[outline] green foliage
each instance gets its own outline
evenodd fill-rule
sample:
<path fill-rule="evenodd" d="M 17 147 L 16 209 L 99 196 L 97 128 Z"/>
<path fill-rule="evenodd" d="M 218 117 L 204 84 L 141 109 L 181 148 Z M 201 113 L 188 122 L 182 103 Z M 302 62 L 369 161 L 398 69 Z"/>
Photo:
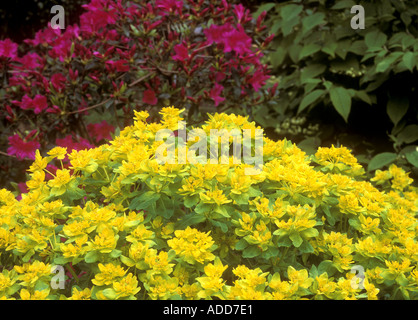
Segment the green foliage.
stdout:
<path fill-rule="evenodd" d="M 381 136 L 388 144 L 393 143 L 392 150 L 371 145 L 365 153 L 365 159 L 380 152 L 393 152 L 400 154 L 403 148 L 417 142 L 418 138 L 418 80 L 418 3 L 414 1 L 390 1 L 384 0 L 372 1 L 340 1 L 309 0 L 305 1 L 281 1 L 277 3 L 264 3 L 258 7 L 255 16 L 267 10 L 267 24 L 275 37 L 271 44 L 268 59 L 273 69 L 274 81 L 278 83 L 279 97 L 276 104 L 270 103 L 264 107 L 269 110 L 261 112 L 265 119 L 260 116 L 256 120 L 265 127 L 274 127 L 285 119 L 297 115 L 303 115 L 320 121 L 327 117 L 334 126 L 348 132 L 349 130 L 363 132 L 365 122 L 376 137 Z M 365 8 L 365 29 L 352 30 L 350 21 L 356 15 L 350 12 L 351 7 L 358 4 Z M 321 126 L 322 135 L 327 135 L 329 130 Z M 334 141 L 340 139 L 334 135 Z M 417 163 L 412 160 L 409 164 Z M 356 138 L 351 136 L 352 142 Z M 409 159 L 415 157 L 410 154 Z"/>

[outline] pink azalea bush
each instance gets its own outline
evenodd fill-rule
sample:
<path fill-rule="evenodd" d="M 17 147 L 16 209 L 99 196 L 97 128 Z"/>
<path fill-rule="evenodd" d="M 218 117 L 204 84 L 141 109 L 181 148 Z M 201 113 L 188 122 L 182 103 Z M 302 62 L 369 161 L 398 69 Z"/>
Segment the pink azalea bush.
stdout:
<path fill-rule="evenodd" d="M 156 119 L 160 107 L 174 105 L 185 108 L 188 122 L 201 121 L 208 110 L 227 111 L 244 114 L 248 113 L 254 105 L 268 102 L 275 94 L 275 88 L 266 89 L 266 81 L 269 77 L 268 66 L 262 63 L 263 50 L 272 39 L 262 24 L 265 14 L 256 19 L 252 18 L 250 11 L 240 4 L 233 4 L 226 1 L 184 0 L 129 1 L 125 0 L 94 0 L 83 6 L 87 11 L 80 16 L 80 25 L 67 26 L 65 30 L 53 29 L 49 26 L 37 32 L 33 39 L 28 39 L 19 45 L 8 39 L 0 41 L 0 80 L 4 85 L 0 93 L 0 113 L 2 117 L 0 143 L 3 151 L 0 158 L 3 175 L 0 180 L 19 180 L 18 175 L 13 175 L 14 170 L 24 171 L 23 167 L 16 166 L 14 159 L 32 159 L 36 149 L 48 150 L 57 145 L 75 149 L 89 147 L 109 139 L 116 128 L 128 125 L 133 117 L 133 110 L 146 109 L 150 112 L 150 120 Z"/>

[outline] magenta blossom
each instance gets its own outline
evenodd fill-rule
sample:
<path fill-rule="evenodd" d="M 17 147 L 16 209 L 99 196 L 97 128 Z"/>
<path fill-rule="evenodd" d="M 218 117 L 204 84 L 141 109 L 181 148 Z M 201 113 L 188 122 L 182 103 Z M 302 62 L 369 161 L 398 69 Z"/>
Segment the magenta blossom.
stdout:
<path fill-rule="evenodd" d="M 187 46 L 182 43 L 175 46 L 174 45 L 174 50 L 176 54 L 172 57 L 173 59 L 179 61 L 184 62 L 184 61 L 189 59 L 190 57 Z"/>
<path fill-rule="evenodd" d="M 71 153 L 73 149 L 74 150 L 81 150 L 88 149 L 93 147 L 87 140 L 81 137 L 78 137 L 78 142 L 74 142 L 72 135 L 67 135 L 65 138 L 61 139 L 56 139 L 56 145 L 62 147 L 66 147 L 67 149 L 67 153 Z"/>
<path fill-rule="evenodd" d="M 250 53 L 252 52 L 251 47 L 252 41 L 250 37 L 246 34 L 242 26 L 238 24 L 238 30 L 234 29 L 232 31 L 228 32 L 225 34 L 225 38 L 223 42 L 225 46 L 224 51 L 224 52 L 228 52 L 235 51 L 237 54 L 242 55 L 246 53 Z"/>
<path fill-rule="evenodd" d="M 55 73 L 51 78 L 51 82 L 53 86 L 55 89 L 56 90 L 60 92 L 65 88 L 66 80 L 67 80 L 62 73 Z"/>
<path fill-rule="evenodd" d="M 106 120 L 104 120 L 100 123 L 94 124 L 88 124 L 87 128 L 90 133 L 92 133 L 93 137 L 98 144 L 101 140 L 111 140 L 111 135 L 115 130 L 114 126 L 108 124 Z"/>
<path fill-rule="evenodd" d="M 17 55 L 18 45 L 7 38 L 7 39 L 0 41 L 0 57 L 4 57 L 14 59 L 18 58 L 17 57 Z"/>
<path fill-rule="evenodd" d="M 37 140 L 26 141 L 26 139 L 22 139 L 18 134 L 15 134 L 15 135 L 8 137 L 10 147 L 6 150 L 9 155 L 13 155 L 16 156 L 19 160 L 28 159 L 35 160 L 35 154 L 36 150 L 40 148 L 40 144 Z"/>
<path fill-rule="evenodd" d="M 214 100 L 215 104 L 215 106 L 217 106 L 226 99 L 222 97 L 219 95 L 223 92 L 221 91 L 225 88 L 223 86 L 217 83 L 215 83 L 215 86 L 211 89 L 209 94 L 210 98 Z"/>
<path fill-rule="evenodd" d="M 21 102 L 17 101 L 11 101 L 16 105 L 20 106 L 21 109 L 26 110 L 33 110 L 35 114 L 39 114 L 40 113 L 44 110 L 48 108 L 47 99 L 45 96 L 37 94 L 33 99 L 29 97 L 29 96 L 25 94 Z"/>
<path fill-rule="evenodd" d="M 223 43 L 223 42 L 225 38 L 225 34 L 233 29 L 230 23 L 225 23 L 227 24 L 221 25 L 222 26 L 212 24 L 211 26 L 203 31 L 207 38 L 207 44 L 217 43 Z"/>
<path fill-rule="evenodd" d="M 148 89 L 143 92 L 143 97 L 142 101 L 147 104 L 154 105 L 156 105 L 158 101 L 158 100 L 154 91 L 155 90 L 149 89 Z"/>
<path fill-rule="evenodd" d="M 260 70 L 256 70 L 247 81 L 247 83 L 251 84 L 255 91 L 258 92 L 261 87 L 265 84 L 265 81 L 269 79 L 269 76 L 264 73 L 264 72 Z"/>
<path fill-rule="evenodd" d="M 181 14 L 182 12 L 183 5 L 183 1 L 173 0 L 157 0 L 156 3 L 156 7 L 160 9 L 165 13 L 174 13 Z"/>

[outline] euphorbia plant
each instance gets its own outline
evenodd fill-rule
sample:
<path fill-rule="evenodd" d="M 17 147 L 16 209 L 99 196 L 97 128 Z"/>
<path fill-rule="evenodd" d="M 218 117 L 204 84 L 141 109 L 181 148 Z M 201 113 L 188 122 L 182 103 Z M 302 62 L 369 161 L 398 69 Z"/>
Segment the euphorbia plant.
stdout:
<path fill-rule="evenodd" d="M 4 87 L 0 94 L 2 112 L 5 116 L 1 138 L 3 146 L 7 146 L 7 138 L 19 134 L 22 140 L 32 130 L 37 130 L 36 141 L 43 150 L 56 144 L 56 140 L 73 134 L 73 141 L 79 142 L 85 139 L 92 145 L 97 142 L 90 129 L 91 122 L 121 128 L 130 123 L 134 109 L 150 108 L 150 117 L 158 116 L 158 107 L 173 104 L 184 107 L 190 122 L 203 120 L 201 110 L 233 110 L 240 113 L 248 113 L 254 105 L 265 102 L 275 94 L 264 87 L 268 76 L 267 66 L 261 63 L 262 51 L 271 39 L 262 25 L 263 16 L 253 20 L 248 9 L 226 1 L 186 0 L 127 1 L 93 0 L 84 6 L 87 11 L 81 15 L 79 25 L 69 26 L 63 31 L 49 27 L 39 31 L 33 39 L 28 39 L 19 47 L 8 39 L 0 42 L 0 62 Z"/>
<path fill-rule="evenodd" d="M 362 167 L 346 147 L 321 148 L 310 157 L 288 140 L 273 141 L 263 136 L 263 168 L 256 174 L 246 176 L 245 169 L 253 166 L 242 161 L 236 163 L 231 155 L 227 163 L 222 163 L 222 156 L 217 157 L 218 163 L 208 160 L 197 163 L 158 163 L 157 152 L 162 142 L 155 139 L 160 130 L 174 130 L 182 118 L 180 109 L 162 108 L 162 122 L 149 124 L 147 111 L 135 112 L 135 121 L 107 144 L 85 150 L 68 152 L 65 148 L 56 147 L 42 155 L 38 151 L 29 170 L 30 178 L 26 183 L 28 190 L 19 201 L 7 189 L 0 189 L 0 299 L 302 299 L 418 299 L 417 190 L 406 172 L 394 165 L 368 180 Z M 236 130 L 257 129 L 256 124 L 241 116 L 219 113 L 198 128 L 207 135 L 214 129 Z M 70 273 L 63 279 L 64 289 L 51 286 L 53 265 L 59 265 Z M 186 154 L 193 150 L 193 141 L 187 141 Z M 61 163 L 66 156 L 70 161 L 68 169 Z M 52 164 L 58 167 L 54 174 L 47 167 Z M 363 275 L 355 275 L 354 270 L 362 270 Z"/>

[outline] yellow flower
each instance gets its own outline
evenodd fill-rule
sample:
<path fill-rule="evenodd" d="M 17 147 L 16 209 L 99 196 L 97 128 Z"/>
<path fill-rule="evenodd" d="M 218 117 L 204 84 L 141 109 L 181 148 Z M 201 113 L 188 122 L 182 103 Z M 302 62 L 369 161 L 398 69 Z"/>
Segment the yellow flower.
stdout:
<path fill-rule="evenodd" d="M 24 300 L 45 300 L 48 295 L 49 295 L 50 289 L 48 288 L 40 291 L 36 289 L 32 295 L 28 290 L 24 289 L 21 289 L 20 294 L 21 299 Z"/>
<path fill-rule="evenodd" d="M 79 237 L 75 239 L 75 246 L 73 243 L 65 244 L 60 244 L 60 249 L 63 254 L 63 257 L 68 258 L 78 257 L 79 256 L 85 253 L 86 249 L 86 248 L 82 246 L 87 242 L 88 236 L 83 236 L 85 237 Z"/>
<path fill-rule="evenodd" d="M 356 158 L 352 155 L 350 150 L 342 146 L 336 149 L 332 144 L 332 147 L 330 148 L 319 147 L 315 155 L 316 161 L 321 165 L 328 168 L 332 171 L 337 168 L 337 173 L 340 172 L 346 173 L 350 175 L 356 176 L 364 173 L 364 169 L 358 163 Z"/>
<path fill-rule="evenodd" d="M 288 276 L 290 283 L 300 288 L 306 289 L 310 287 L 314 280 L 313 279 L 309 277 L 308 272 L 306 269 L 300 270 L 298 271 L 291 266 L 289 266 L 287 270 Z"/>
<path fill-rule="evenodd" d="M 108 285 L 113 283 L 115 279 L 123 277 L 126 273 L 127 271 L 122 268 L 121 266 L 110 263 L 105 264 L 99 263 L 98 265 L 100 272 L 101 273 L 96 274 L 94 279 L 92 279 L 92 283 L 95 285 L 99 286 Z"/>
<path fill-rule="evenodd" d="M 145 284 L 147 288 L 150 299 L 156 300 L 160 299 L 162 300 L 166 300 L 175 295 L 181 293 L 181 288 L 178 287 L 178 282 L 177 278 L 164 278 L 158 275 L 155 279 Z"/>
<path fill-rule="evenodd" d="M 45 178 L 45 172 L 43 171 L 36 171 L 32 174 L 31 175 L 31 179 L 27 181 L 26 186 L 27 184 L 28 189 L 35 189 L 39 187 L 44 184 Z"/>
<path fill-rule="evenodd" d="M 119 236 L 115 234 L 111 227 L 106 226 L 99 231 L 98 232 L 93 241 L 89 242 L 89 249 L 92 250 L 98 250 L 102 253 L 109 253 L 114 249 L 115 249 Z"/>
<path fill-rule="evenodd" d="M 198 294 L 201 289 L 199 285 L 196 283 L 194 283 L 190 285 L 188 284 L 186 284 L 181 287 L 181 292 L 184 296 L 185 298 L 189 300 L 192 299 L 196 299 L 198 298 Z"/>
<path fill-rule="evenodd" d="M 130 242 L 137 242 L 139 241 L 150 244 L 150 245 L 154 243 L 151 239 L 155 239 L 155 235 L 153 231 L 149 230 L 142 224 L 140 224 L 137 228 L 132 231 L 129 236 L 126 237 L 126 240 Z"/>
<path fill-rule="evenodd" d="M 212 261 L 215 257 L 211 252 L 214 248 L 214 242 L 209 234 L 211 232 L 204 233 L 200 232 L 196 229 L 188 227 L 184 230 L 176 230 L 175 235 L 176 237 L 167 241 L 167 243 L 171 248 L 175 250 L 176 254 L 184 258 L 185 261 L 193 265 L 195 262 L 202 263 L 206 261 Z"/>
<path fill-rule="evenodd" d="M 215 259 L 214 264 L 210 263 L 205 266 L 204 269 L 205 274 L 209 277 L 221 277 L 223 273 L 228 267 L 227 264 L 225 267 L 222 263 L 221 261 L 218 257 L 216 258 Z"/>
<path fill-rule="evenodd" d="M 85 220 L 74 220 L 64 225 L 63 229 L 62 229 L 65 235 L 69 237 L 75 237 L 89 233 L 89 231 L 92 232 L 89 229 L 91 226 L 89 221 Z"/>
<path fill-rule="evenodd" d="M 156 250 L 149 250 L 147 255 L 145 255 L 145 260 L 144 258 L 145 263 L 147 263 L 154 273 L 154 272 L 158 273 L 169 274 L 173 271 L 173 266 L 176 264 L 169 263 L 169 257 L 167 252 L 163 251 L 161 251 L 157 254 L 156 255 Z"/>
<path fill-rule="evenodd" d="M 349 194 L 340 196 L 338 205 L 342 213 L 348 214 L 352 214 L 356 215 L 357 214 L 365 211 L 365 208 L 363 207 L 359 204 L 359 200 L 356 194 L 352 193 Z"/>
<path fill-rule="evenodd" d="M 216 189 L 212 191 L 208 191 L 205 193 L 200 193 L 200 199 L 201 199 L 203 203 L 214 204 L 218 204 L 216 205 L 220 206 L 224 204 L 232 202 L 232 200 L 229 200 L 223 193 L 223 191 L 216 188 Z"/>
<path fill-rule="evenodd" d="M 77 287 L 73 287 L 72 292 L 72 296 L 67 299 L 70 300 L 91 300 L 91 290 L 90 288 L 86 288 L 83 290 L 78 290 L 78 288 Z"/>
<path fill-rule="evenodd" d="M 409 259 L 404 259 L 401 263 L 398 261 L 389 261 L 385 260 L 385 263 L 388 268 L 389 271 L 393 274 L 402 274 L 408 272 L 414 268 L 415 267 L 410 267 L 410 263 L 411 263 Z"/>
<path fill-rule="evenodd" d="M 313 284 L 314 291 L 317 297 L 319 296 L 319 297 L 323 295 L 331 299 L 333 298 L 333 295 L 337 287 L 337 284 L 330 279 L 328 278 L 328 274 L 325 272 L 319 276 L 315 277 L 314 281 L 316 282 Z"/>
<path fill-rule="evenodd" d="M 380 290 L 381 289 L 376 288 L 374 284 L 370 283 L 368 279 L 366 277 L 363 283 L 364 287 L 365 288 L 367 292 L 367 296 L 368 300 L 378 300 L 378 298 L 377 296 Z"/>
<path fill-rule="evenodd" d="M 67 148 L 65 147 L 55 147 L 49 151 L 48 154 L 49 155 L 54 158 L 57 158 L 59 160 L 63 160 L 65 157 L 67 153 Z"/>
<path fill-rule="evenodd" d="M 41 171 L 46 168 L 48 163 L 48 159 L 41 156 L 39 150 L 36 150 L 35 156 L 35 160 L 27 171 L 31 172 Z"/>
<path fill-rule="evenodd" d="M 374 233 L 379 234 L 381 231 L 378 227 L 380 223 L 380 219 L 379 218 L 373 219 L 370 217 L 365 217 L 361 214 L 359 217 L 359 218 L 361 225 L 361 229 L 360 231 L 366 233 L 364 234 Z"/>
<path fill-rule="evenodd" d="M 63 186 L 64 186 L 74 179 L 75 178 L 70 175 L 70 171 L 67 169 L 59 169 L 56 171 L 56 175 L 54 179 L 53 179 L 48 182 L 48 186 L 52 187 L 53 188 L 60 188 Z"/>
<path fill-rule="evenodd" d="M 138 287 L 138 281 L 136 276 L 135 276 L 131 273 L 128 274 L 128 275 L 119 281 L 113 282 L 113 288 L 116 293 L 117 297 L 118 298 L 130 296 L 133 296 L 140 291 L 141 287 Z"/>
<path fill-rule="evenodd" d="M 18 280 L 22 280 L 21 284 L 24 286 L 30 286 L 30 287 L 34 286 L 37 281 L 42 278 L 51 275 L 52 266 L 49 264 L 45 264 L 42 262 L 36 260 L 32 263 L 26 263 L 22 266 L 14 266 L 14 269 L 19 273 Z"/>

